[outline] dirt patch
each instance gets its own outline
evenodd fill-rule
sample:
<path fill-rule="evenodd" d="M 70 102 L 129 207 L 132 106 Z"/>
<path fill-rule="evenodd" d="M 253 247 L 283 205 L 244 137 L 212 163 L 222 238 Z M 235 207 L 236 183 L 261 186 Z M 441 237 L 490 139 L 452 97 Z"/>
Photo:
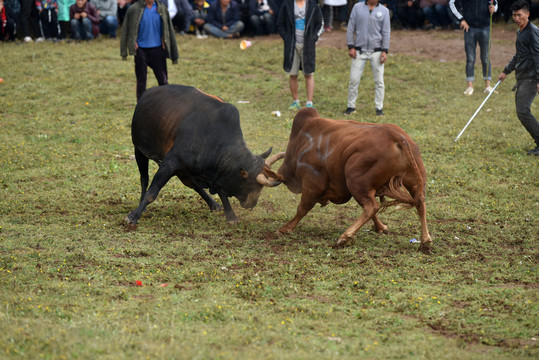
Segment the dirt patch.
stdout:
<path fill-rule="evenodd" d="M 390 55 L 399 54 L 413 56 L 419 58 L 431 59 L 441 61 L 454 61 L 465 62 L 465 56 L 463 34 L 461 30 L 420 31 L 400 30 L 392 30 L 391 35 Z M 492 32 L 491 61 L 493 67 L 502 67 L 506 65 L 513 56 L 515 52 L 516 26 L 514 30 L 506 25 L 493 26 Z M 318 47 L 329 47 L 340 49 L 345 53 L 347 48 L 346 35 L 345 31 L 331 31 L 333 32 L 323 34 L 318 43 Z M 270 35 L 272 36 L 258 38 L 254 41 L 259 41 L 280 39 L 278 35 Z M 479 49 L 477 49 L 477 53 L 476 68 L 479 63 Z M 493 78 L 498 75 L 493 73 Z"/>

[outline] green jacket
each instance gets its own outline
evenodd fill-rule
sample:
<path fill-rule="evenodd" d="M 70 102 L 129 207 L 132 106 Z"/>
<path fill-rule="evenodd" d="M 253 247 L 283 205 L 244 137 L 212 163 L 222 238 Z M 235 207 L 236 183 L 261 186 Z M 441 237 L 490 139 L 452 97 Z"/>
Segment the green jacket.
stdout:
<path fill-rule="evenodd" d="M 138 0 L 129 7 L 126 13 L 123 24 L 121 34 L 121 41 L 120 45 L 122 58 L 126 59 L 127 55 L 135 55 L 135 43 L 137 40 L 140 21 L 141 21 L 145 6 L 145 0 Z M 173 64 L 176 64 L 179 57 L 174 30 L 167 8 L 164 4 L 156 0 L 157 9 L 162 21 L 164 42 L 167 53 L 167 57 L 172 59 Z"/>

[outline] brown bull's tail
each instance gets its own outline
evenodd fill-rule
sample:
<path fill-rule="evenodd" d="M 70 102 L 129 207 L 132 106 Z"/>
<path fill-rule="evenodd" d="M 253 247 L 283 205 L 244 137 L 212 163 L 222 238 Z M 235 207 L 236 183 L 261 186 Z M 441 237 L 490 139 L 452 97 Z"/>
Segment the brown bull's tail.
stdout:
<path fill-rule="evenodd" d="M 381 205 L 380 212 L 385 211 L 388 207 L 404 204 L 404 209 L 409 209 L 415 205 L 415 201 L 407 190 L 403 186 L 403 178 L 397 175 L 392 177 L 387 185 L 382 187 L 377 191 L 376 196 L 379 196 L 381 199 Z M 388 201 L 383 198 L 386 196 L 391 198 L 394 200 Z"/>
<path fill-rule="evenodd" d="M 394 140 L 402 150 L 407 159 L 412 171 L 415 173 L 418 179 L 417 190 L 413 198 L 410 193 L 403 185 L 403 179 L 402 175 L 396 175 L 391 178 L 388 184 L 377 191 L 377 196 L 381 196 L 381 211 L 385 210 L 389 207 L 401 204 L 405 204 L 404 208 L 407 209 L 418 205 L 422 201 L 421 197 L 425 190 L 424 184 L 426 180 L 423 177 L 411 148 L 409 142 L 402 134 L 394 133 Z M 384 201 L 383 196 L 389 197 L 395 199 L 391 201 Z"/>

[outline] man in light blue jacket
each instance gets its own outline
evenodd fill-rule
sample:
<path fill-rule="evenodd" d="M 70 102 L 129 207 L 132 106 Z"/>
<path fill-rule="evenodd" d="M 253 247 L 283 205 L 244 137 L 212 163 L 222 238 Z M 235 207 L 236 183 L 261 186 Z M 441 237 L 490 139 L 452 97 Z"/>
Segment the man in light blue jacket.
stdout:
<path fill-rule="evenodd" d="M 356 3 L 352 10 L 348 24 L 347 33 L 348 55 L 352 58 L 351 63 L 350 78 L 348 90 L 348 101 L 347 108 L 344 114 L 348 115 L 355 112 L 356 102 L 358 95 L 358 89 L 363 71 L 367 62 L 370 62 L 375 84 L 375 105 L 376 115 L 384 115 L 383 110 L 383 103 L 385 91 L 384 78 L 384 64 L 387 58 L 390 42 L 390 17 L 388 9 L 380 4 L 378 0 L 367 0 Z"/>

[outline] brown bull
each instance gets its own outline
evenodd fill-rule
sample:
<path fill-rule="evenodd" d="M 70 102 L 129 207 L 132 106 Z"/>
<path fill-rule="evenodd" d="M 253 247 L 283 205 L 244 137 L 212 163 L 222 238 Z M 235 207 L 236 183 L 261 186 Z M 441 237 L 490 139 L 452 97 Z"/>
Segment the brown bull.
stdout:
<path fill-rule="evenodd" d="M 401 203 L 416 207 L 422 226 L 420 250 L 428 251 L 432 241 L 427 229 L 425 199 L 426 173 L 417 144 L 398 126 L 391 124 L 376 124 L 342 120 L 334 120 L 321 118 L 316 110 L 307 108 L 298 112 L 294 119 L 288 146 L 285 153 L 280 154 L 285 159 L 277 173 L 265 168 L 267 175 L 282 182 L 293 192 L 302 194 L 300 203 L 294 218 L 278 230 L 283 233 L 290 233 L 304 216 L 319 202 L 323 207 L 329 203 L 342 204 L 348 202 L 352 196 L 363 207 L 363 212 L 357 221 L 342 234 L 335 245 L 345 245 L 365 223 L 372 219 L 377 233 L 387 232 L 387 227 L 376 216 L 381 208 Z M 376 195 L 380 197 L 381 205 L 375 200 Z M 385 201 L 384 196 L 394 199 L 394 201 Z"/>

